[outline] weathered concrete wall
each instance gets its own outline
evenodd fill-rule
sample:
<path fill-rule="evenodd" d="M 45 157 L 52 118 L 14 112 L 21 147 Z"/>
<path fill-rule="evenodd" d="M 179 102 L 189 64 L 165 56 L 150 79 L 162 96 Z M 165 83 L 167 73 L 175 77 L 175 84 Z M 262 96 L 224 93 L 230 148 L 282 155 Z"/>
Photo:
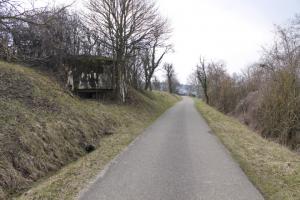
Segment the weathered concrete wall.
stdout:
<path fill-rule="evenodd" d="M 67 67 L 68 69 L 67 85 L 72 91 L 76 90 L 91 89 L 99 89 L 109 90 L 113 89 L 113 63 L 108 60 L 94 59 L 91 58 L 82 60 L 74 58 L 76 59 L 70 61 Z"/>

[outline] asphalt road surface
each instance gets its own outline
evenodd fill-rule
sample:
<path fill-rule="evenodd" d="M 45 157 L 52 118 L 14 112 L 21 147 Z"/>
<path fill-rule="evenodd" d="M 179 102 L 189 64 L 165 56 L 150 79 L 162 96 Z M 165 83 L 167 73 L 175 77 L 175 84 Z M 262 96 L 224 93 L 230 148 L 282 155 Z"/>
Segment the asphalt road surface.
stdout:
<path fill-rule="evenodd" d="M 146 129 L 144 133 L 105 170 L 79 197 L 80 200 L 263 200 L 262 196 L 252 184 L 226 149 L 212 133 L 209 127 L 194 106 L 192 99 L 186 97 L 179 103 L 162 115 L 153 125 Z"/>

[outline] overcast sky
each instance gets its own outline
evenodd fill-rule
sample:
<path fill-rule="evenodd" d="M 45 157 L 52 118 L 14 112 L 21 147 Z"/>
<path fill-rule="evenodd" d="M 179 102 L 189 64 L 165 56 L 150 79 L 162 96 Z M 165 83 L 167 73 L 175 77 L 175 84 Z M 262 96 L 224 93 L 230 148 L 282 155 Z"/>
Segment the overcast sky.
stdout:
<path fill-rule="evenodd" d="M 230 73 L 239 72 L 248 65 L 258 60 L 263 45 L 271 44 L 274 34 L 274 24 L 283 25 L 297 13 L 300 13 L 300 0 L 157 0 L 157 3 L 163 15 L 169 18 L 173 31 L 173 35 L 171 39 L 175 49 L 175 53 L 168 55 L 165 61 L 172 62 L 176 69 L 180 82 L 185 83 L 189 75 L 195 67 L 201 55 L 209 59 L 218 60 L 222 60 L 227 64 L 227 68 Z M 82 7 L 83 0 L 77 0 L 75 7 Z M 56 3 L 67 2 L 71 2 L 74 0 L 57 0 Z"/>
<path fill-rule="evenodd" d="M 204 56 L 208 59 L 224 60 L 227 65 L 229 73 L 238 72 L 246 66 L 258 60 L 262 45 L 270 44 L 274 36 L 274 24 L 284 24 L 297 13 L 300 13 L 300 0 L 182 0 L 178 1 L 172 0 L 158 0 L 162 13 L 168 17 L 174 30 L 172 41 L 175 46 L 175 54 L 168 56 L 167 60 L 174 63 L 179 78 L 181 82 L 185 82 L 188 76 L 198 61 L 200 55 Z"/>

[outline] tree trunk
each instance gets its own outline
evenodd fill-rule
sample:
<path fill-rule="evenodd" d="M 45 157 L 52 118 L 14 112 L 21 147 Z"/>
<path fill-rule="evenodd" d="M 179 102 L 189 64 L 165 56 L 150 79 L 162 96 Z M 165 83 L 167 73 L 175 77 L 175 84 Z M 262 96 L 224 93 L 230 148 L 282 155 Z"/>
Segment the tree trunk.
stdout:
<path fill-rule="evenodd" d="M 114 94 L 115 92 L 115 98 L 119 100 L 121 103 L 125 103 L 126 102 L 127 92 L 127 85 L 124 71 L 125 69 L 122 63 L 124 63 L 118 59 L 115 62 L 114 79 L 115 89 Z"/>
<path fill-rule="evenodd" d="M 152 91 L 152 84 L 150 79 L 149 86 L 149 90 Z"/>
<path fill-rule="evenodd" d="M 145 85 L 144 89 L 146 90 L 150 89 L 151 91 L 151 81 L 148 77 L 145 81 Z"/>
<path fill-rule="evenodd" d="M 204 91 L 205 99 L 206 102 L 209 106 L 210 101 L 209 103 L 208 89 L 207 84 L 204 84 L 203 91 Z"/>
<path fill-rule="evenodd" d="M 207 92 L 205 94 L 205 99 L 207 104 L 209 104 L 209 98 Z"/>
<path fill-rule="evenodd" d="M 171 78 L 168 78 L 168 81 L 169 93 L 173 93 L 172 88 L 172 82 Z"/>

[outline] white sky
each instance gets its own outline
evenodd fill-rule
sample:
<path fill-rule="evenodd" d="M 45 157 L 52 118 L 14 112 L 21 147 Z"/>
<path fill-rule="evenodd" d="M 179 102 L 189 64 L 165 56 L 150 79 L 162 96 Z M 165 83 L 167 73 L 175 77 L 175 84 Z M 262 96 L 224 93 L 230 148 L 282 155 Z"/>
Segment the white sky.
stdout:
<path fill-rule="evenodd" d="M 168 17 L 174 30 L 172 41 L 175 46 L 175 53 L 168 56 L 167 60 L 174 63 L 179 78 L 182 83 L 186 82 L 187 78 L 194 68 L 198 61 L 201 54 L 208 59 L 212 59 L 223 60 L 227 64 L 227 68 L 230 73 L 237 72 L 248 65 L 258 60 L 262 45 L 270 44 L 274 35 L 274 24 L 283 24 L 297 13 L 300 13 L 300 0 L 183 0 L 158 0 L 162 13 Z"/>
<path fill-rule="evenodd" d="M 162 14 L 169 18 L 173 31 L 173 35 L 170 41 L 174 44 L 175 53 L 167 56 L 165 60 L 174 64 L 179 79 L 181 83 L 185 83 L 189 75 L 195 67 L 201 54 L 209 60 L 222 60 L 227 64 L 227 68 L 230 73 L 237 72 L 248 65 L 258 60 L 263 45 L 270 44 L 274 36 L 274 24 L 284 24 L 297 13 L 300 13 L 300 0 L 156 0 Z M 57 3 L 62 3 L 73 2 L 72 0 L 56 0 Z M 81 0 L 77 0 L 75 7 L 82 7 Z"/>

